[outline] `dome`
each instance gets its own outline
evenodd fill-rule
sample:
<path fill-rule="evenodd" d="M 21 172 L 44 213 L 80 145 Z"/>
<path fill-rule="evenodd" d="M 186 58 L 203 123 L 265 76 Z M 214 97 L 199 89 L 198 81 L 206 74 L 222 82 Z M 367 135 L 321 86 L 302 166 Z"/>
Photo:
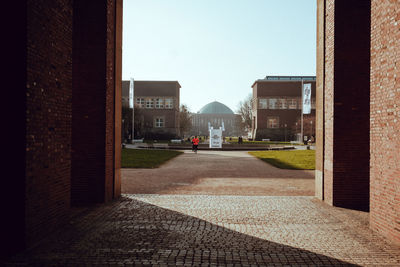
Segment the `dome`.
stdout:
<path fill-rule="evenodd" d="M 215 101 L 206 105 L 202 108 L 200 109 L 199 113 L 202 114 L 234 114 L 234 113 L 229 107 L 219 102 Z"/>

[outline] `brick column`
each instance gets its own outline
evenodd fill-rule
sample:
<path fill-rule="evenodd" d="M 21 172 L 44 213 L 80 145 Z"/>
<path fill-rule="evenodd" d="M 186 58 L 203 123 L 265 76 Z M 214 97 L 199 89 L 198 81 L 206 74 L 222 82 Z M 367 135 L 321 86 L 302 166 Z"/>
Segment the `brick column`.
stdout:
<path fill-rule="evenodd" d="M 325 31 L 324 93 L 324 162 L 323 171 L 324 200 L 328 203 L 335 206 L 365 210 L 369 210 L 369 106 L 370 58 L 370 0 L 361 1 L 355 0 L 343 1 L 325 0 Z"/>
<path fill-rule="evenodd" d="M 74 10 L 73 41 L 73 90 L 72 113 L 72 166 L 71 189 L 71 200 L 73 205 L 79 205 L 105 202 L 110 200 L 114 197 L 115 145 L 115 91 L 116 87 L 115 74 L 116 69 L 115 62 L 115 46 L 116 2 L 111 0 L 77 0 L 73 2 Z"/>
<path fill-rule="evenodd" d="M 400 244 L 400 74 L 400 1 L 386 1 L 373 0 L 371 10 L 371 116 L 370 123 L 371 131 L 370 142 L 371 164 L 370 172 L 371 186 L 370 224 L 372 228 L 395 243 Z"/>
<path fill-rule="evenodd" d="M 316 86 L 316 153 L 315 187 L 315 196 L 323 201 L 324 198 L 323 192 L 324 190 L 323 186 L 324 154 L 324 82 L 325 64 L 324 66 L 325 58 L 325 0 L 318 0 L 317 5 L 317 54 L 316 71 L 317 75 Z"/>

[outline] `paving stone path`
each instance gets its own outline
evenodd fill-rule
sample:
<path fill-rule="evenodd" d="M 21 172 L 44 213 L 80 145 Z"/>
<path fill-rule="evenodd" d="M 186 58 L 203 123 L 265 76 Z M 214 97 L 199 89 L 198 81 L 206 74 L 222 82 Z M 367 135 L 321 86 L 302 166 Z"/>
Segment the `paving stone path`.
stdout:
<path fill-rule="evenodd" d="M 197 154 L 186 153 L 169 162 L 160 168 L 152 170 L 136 169 L 123 169 L 123 196 L 114 202 L 85 209 L 76 210 L 63 228 L 34 247 L 5 262 L 5 266 L 286 266 L 400 266 L 400 247 L 391 245 L 369 229 L 368 224 L 369 213 L 332 207 L 313 197 L 313 172 L 282 170 L 273 167 L 242 152 L 223 152 L 201 151 Z M 188 168 L 193 161 L 198 163 L 192 168 Z"/>
<path fill-rule="evenodd" d="M 161 195 L 160 195 L 124 195 L 121 199 L 112 203 L 88 210 L 71 221 L 64 230 L 50 237 L 34 249 L 16 257 L 5 265 L 15 266 L 28 264 L 34 266 L 204 266 L 396 266 L 400 266 L 400 248 L 387 243 L 368 229 L 368 213 L 335 208 L 329 206 L 310 197 L 248 196 Z"/>
<path fill-rule="evenodd" d="M 288 195 L 303 195 L 314 196 L 314 170 L 287 170 L 276 168 L 250 155 L 244 151 L 204 151 L 200 150 L 196 155 L 189 150 L 158 168 L 154 169 L 122 169 L 122 192 L 129 194 L 187 194 L 228 195 L 258 195 L 262 196 L 269 195 L 275 195 L 279 196 Z"/>

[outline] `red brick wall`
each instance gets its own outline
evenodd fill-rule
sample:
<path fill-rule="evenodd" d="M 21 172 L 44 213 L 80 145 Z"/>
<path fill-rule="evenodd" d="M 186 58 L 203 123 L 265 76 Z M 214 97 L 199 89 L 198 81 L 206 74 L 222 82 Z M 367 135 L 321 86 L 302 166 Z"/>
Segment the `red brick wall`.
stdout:
<path fill-rule="evenodd" d="M 116 17 L 116 7 L 115 0 L 107 0 L 107 34 L 106 57 L 106 97 L 105 132 L 106 130 L 105 139 L 105 191 L 104 200 L 109 201 L 113 199 L 114 185 L 114 142 L 115 108 L 115 38 L 116 31 L 115 29 Z"/>
<path fill-rule="evenodd" d="M 370 146 L 371 162 L 370 166 L 371 192 L 370 224 L 372 228 L 393 241 L 400 244 L 400 77 L 399 73 L 400 63 L 400 1 L 391 0 L 373 0 L 371 11 L 371 91 Z"/>
<path fill-rule="evenodd" d="M 369 210 L 369 94 L 370 30 L 370 1 L 362 1 L 352 0 L 350 1 L 327 1 L 326 12 L 326 43 L 325 112 L 325 197 L 326 201 L 336 206 L 365 210 Z"/>
<path fill-rule="evenodd" d="M 324 106 L 325 119 L 324 124 L 324 137 L 325 141 L 324 148 L 324 200 L 333 206 L 333 121 L 334 111 L 333 107 L 334 85 L 334 24 L 334 19 L 335 11 L 334 13 L 335 4 L 335 0 L 327 0 L 325 6 L 326 10 L 325 11 L 326 18 L 325 19 L 325 73 L 324 96 L 325 97 Z"/>
<path fill-rule="evenodd" d="M 70 157 L 71 141 L 72 61 L 72 0 L 67 0 L 40 0 L 36 1 L 28 1 L 27 27 L 27 68 L 26 101 L 26 204 L 25 208 L 26 216 L 26 239 L 28 245 L 40 238 L 65 220 L 70 206 L 70 183 L 71 161 Z"/>
<path fill-rule="evenodd" d="M 113 153 L 114 143 L 114 91 L 115 83 L 114 78 L 115 72 L 114 59 L 115 31 L 113 30 L 115 23 L 115 10 L 114 1 L 108 0 L 82 0 L 74 2 L 74 17 L 73 38 L 74 42 L 73 53 L 73 83 L 72 146 L 72 159 L 71 200 L 73 205 L 82 205 L 92 203 L 100 203 L 112 199 L 113 183 L 114 157 Z"/>

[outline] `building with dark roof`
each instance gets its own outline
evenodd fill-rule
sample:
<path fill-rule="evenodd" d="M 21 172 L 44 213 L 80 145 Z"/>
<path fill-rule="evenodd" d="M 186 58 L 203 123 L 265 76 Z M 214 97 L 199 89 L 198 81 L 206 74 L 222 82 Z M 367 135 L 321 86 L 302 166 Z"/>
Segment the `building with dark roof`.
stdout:
<path fill-rule="evenodd" d="M 252 132 L 252 137 L 257 140 L 265 139 L 276 140 L 297 140 L 301 132 L 301 115 L 302 83 L 311 83 L 311 113 L 303 116 L 304 135 L 309 136 L 315 134 L 314 128 L 315 124 L 315 96 L 316 76 L 266 76 L 265 79 L 259 79 L 254 82 L 252 86 L 253 90 L 253 109 Z"/>
<path fill-rule="evenodd" d="M 179 116 L 180 94 L 180 89 L 181 87 L 178 81 L 134 81 L 134 99 L 135 107 L 137 107 L 138 116 L 135 115 L 139 121 L 135 121 L 135 138 L 156 139 L 169 139 L 179 137 Z M 122 81 L 122 97 L 123 107 L 129 107 L 129 91 L 130 81 Z"/>
<path fill-rule="evenodd" d="M 215 101 L 205 105 L 200 109 L 198 113 L 192 113 L 192 126 L 191 135 L 209 135 L 208 123 L 215 128 L 219 128 L 224 123 L 225 130 L 223 133 L 224 136 L 235 136 L 238 134 L 237 127 L 237 121 L 240 116 L 236 114 L 228 107 L 222 103 Z"/>

